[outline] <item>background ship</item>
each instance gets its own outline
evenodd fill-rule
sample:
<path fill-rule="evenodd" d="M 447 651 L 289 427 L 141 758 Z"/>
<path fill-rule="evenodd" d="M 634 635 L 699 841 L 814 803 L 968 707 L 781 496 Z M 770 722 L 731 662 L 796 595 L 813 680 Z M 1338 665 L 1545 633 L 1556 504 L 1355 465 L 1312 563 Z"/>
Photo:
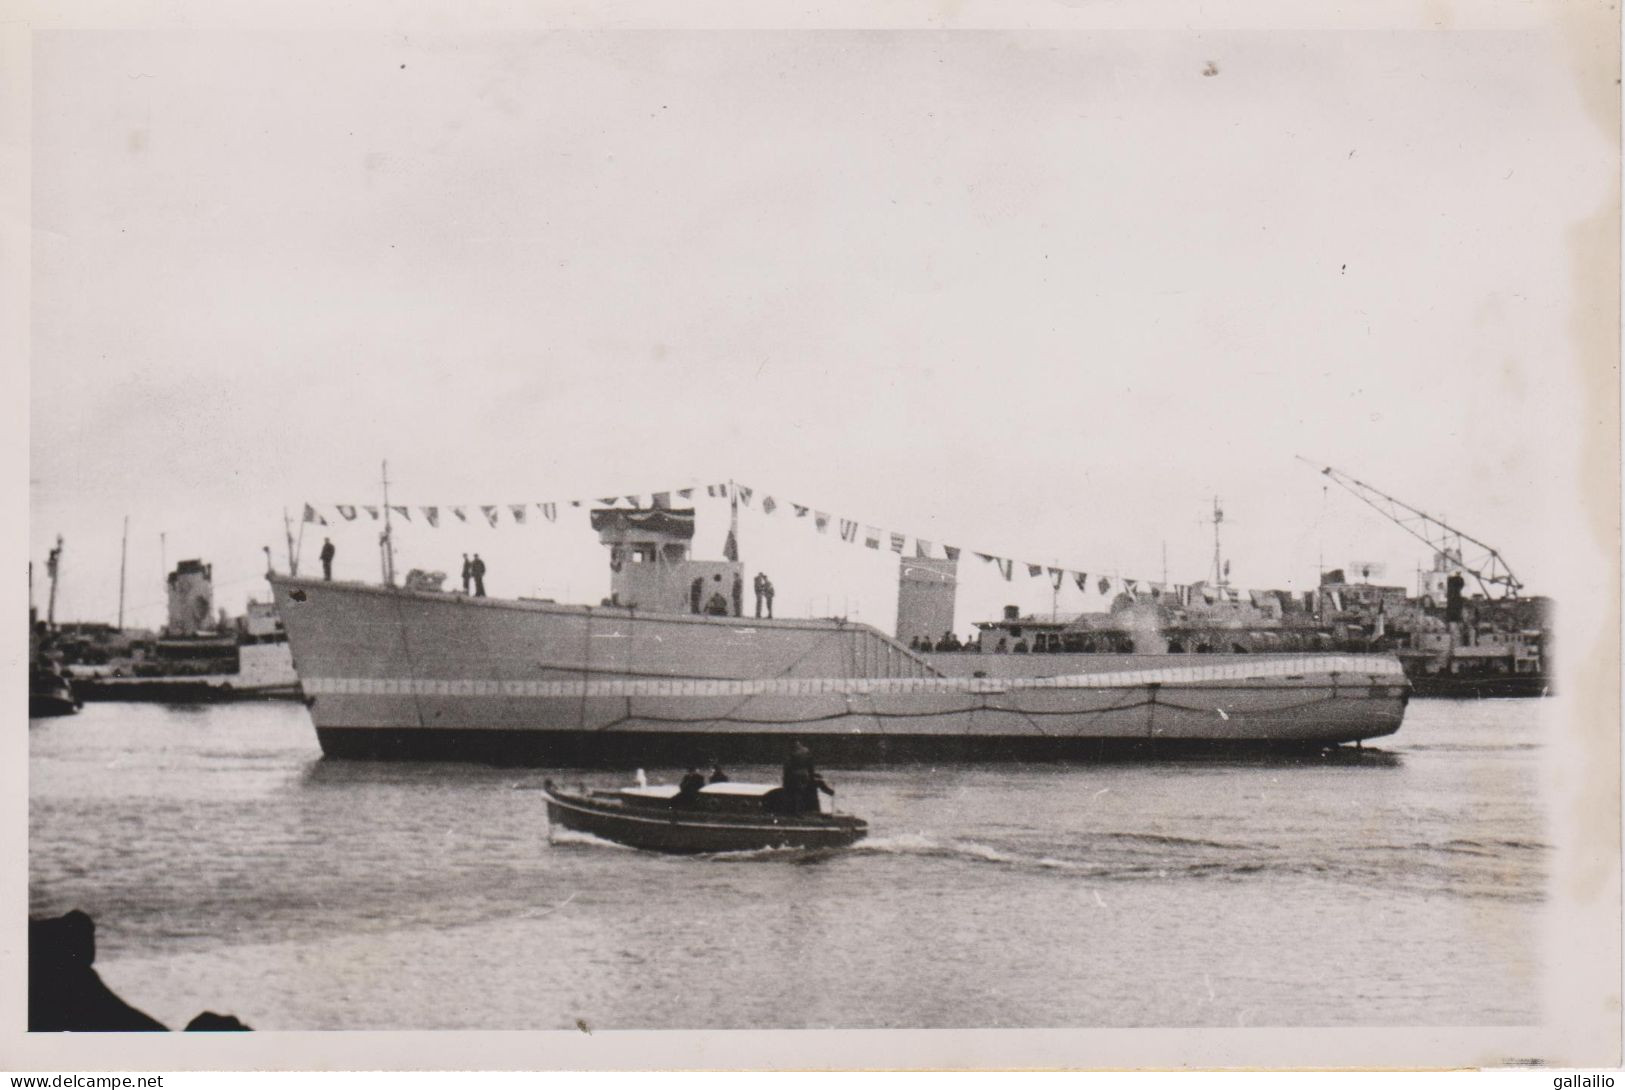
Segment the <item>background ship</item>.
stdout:
<path fill-rule="evenodd" d="M 79 698 L 85 701 L 140 700 L 175 702 L 251 699 L 298 699 L 301 693 L 282 625 L 270 603 L 248 602 L 243 616 L 234 618 L 213 611 L 212 566 L 196 558 L 180 561 L 166 579 L 168 620 L 161 632 L 132 631 L 105 624 L 68 624 L 53 628 L 47 638 L 55 658 L 62 664 Z"/>
<path fill-rule="evenodd" d="M 576 767 L 682 764 L 700 760 L 779 761 L 793 737 L 808 741 L 821 762 L 1015 760 L 1159 755 L 1232 748 L 1319 748 L 1384 736 L 1400 726 L 1410 687 L 1393 655 L 1308 654 L 1246 655 L 925 655 L 867 625 L 836 619 L 749 619 L 700 613 L 715 593 L 736 603 L 745 572 L 739 561 L 691 559 L 694 511 L 655 508 L 593 510 L 591 523 L 610 552 L 612 595 L 600 606 L 486 599 L 432 589 L 439 581 L 416 571 L 398 588 L 272 575 L 274 597 L 324 753 L 338 756 L 470 759 Z M 953 602 L 952 561 L 935 561 L 931 577 L 920 576 L 922 561 L 906 560 L 901 567 L 900 629 L 916 611 L 931 625 Z"/>

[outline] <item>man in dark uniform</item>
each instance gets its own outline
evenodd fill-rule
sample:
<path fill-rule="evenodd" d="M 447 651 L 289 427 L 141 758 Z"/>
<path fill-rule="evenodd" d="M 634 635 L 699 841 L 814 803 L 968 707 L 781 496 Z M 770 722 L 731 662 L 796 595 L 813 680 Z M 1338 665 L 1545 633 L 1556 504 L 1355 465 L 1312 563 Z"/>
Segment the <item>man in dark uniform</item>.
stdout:
<path fill-rule="evenodd" d="M 330 539 L 324 538 L 324 544 L 319 555 L 323 568 L 325 580 L 331 581 L 332 575 L 332 565 L 336 551 Z"/>
<path fill-rule="evenodd" d="M 486 596 L 483 579 L 486 569 L 485 564 L 478 553 L 474 553 L 471 564 L 471 573 L 475 588 L 474 594 L 478 597 Z"/>
<path fill-rule="evenodd" d="M 677 794 L 672 798 L 672 806 L 680 808 L 691 808 L 697 804 L 700 791 L 706 784 L 705 777 L 695 768 L 690 768 L 681 780 Z"/>
<path fill-rule="evenodd" d="M 463 593 L 466 595 L 470 593 L 473 570 L 469 554 L 464 553 L 463 557 L 462 570 L 461 575 L 462 579 Z"/>
<path fill-rule="evenodd" d="M 703 577 L 697 577 L 691 582 L 690 593 L 691 612 L 699 615 L 702 611 Z"/>
<path fill-rule="evenodd" d="M 759 571 L 753 579 L 753 587 L 755 594 L 755 616 L 760 619 L 763 614 L 763 609 L 766 593 L 767 576 Z"/>
<path fill-rule="evenodd" d="M 805 745 L 799 741 L 794 744 L 790 755 L 784 765 L 782 784 L 792 813 L 819 812 L 818 791 L 834 796 L 834 790 L 821 776 L 814 766 L 811 753 Z"/>
<path fill-rule="evenodd" d="M 733 615 L 737 617 L 742 616 L 742 602 L 743 584 L 742 575 L 736 571 L 733 578 L 732 589 L 732 599 Z"/>
<path fill-rule="evenodd" d="M 763 591 L 765 596 L 766 610 L 766 615 L 768 619 L 772 619 L 774 615 L 773 610 L 773 603 L 775 591 L 774 587 L 770 579 L 763 573 Z"/>

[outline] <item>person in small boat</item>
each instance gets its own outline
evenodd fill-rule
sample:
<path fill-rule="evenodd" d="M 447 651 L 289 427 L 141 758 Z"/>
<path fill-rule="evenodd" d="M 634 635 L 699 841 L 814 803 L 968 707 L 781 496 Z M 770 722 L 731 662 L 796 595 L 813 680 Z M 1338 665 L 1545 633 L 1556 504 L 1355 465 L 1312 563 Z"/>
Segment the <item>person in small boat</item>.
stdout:
<path fill-rule="evenodd" d="M 784 794 L 780 799 L 790 813 L 817 813 L 819 809 L 818 795 L 820 791 L 833 796 L 834 790 L 817 771 L 813 763 L 810 750 L 801 742 L 796 742 L 783 768 L 782 790 Z"/>
<path fill-rule="evenodd" d="M 696 768 L 691 767 L 680 781 L 678 791 L 672 800 L 672 806 L 680 808 L 690 808 L 697 805 L 701 789 L 707 784 L 704 775 Z"/>

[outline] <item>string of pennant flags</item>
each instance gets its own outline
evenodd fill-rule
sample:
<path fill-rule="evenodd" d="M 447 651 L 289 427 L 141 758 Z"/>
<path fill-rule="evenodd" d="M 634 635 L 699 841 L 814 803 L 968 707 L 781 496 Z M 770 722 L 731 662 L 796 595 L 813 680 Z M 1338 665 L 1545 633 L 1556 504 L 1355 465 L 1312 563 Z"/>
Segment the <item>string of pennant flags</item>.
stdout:
<path fill-rule="evenodd" d="M 683 501 L 695 500 L 702 492 L 706 498 L 727 500 L 771 517 L 786 507 L 791 519 L 808 519 L 816 534 L 827 535 L 833 530 L 840 541 L 906 556 L 911 539 L 916 559 L 935 559 L 939 548 L 943 559 L 958 562 L 965 549 L 838 516 L 798 503 L 783 501 L 743 484 L 731 482 L 649 493 L 649 507 L 671 508 L 673 495 Z M 595 499 L 483 505 L 387 505 L 387 512 L 410 524 L 432 527 L 485 524 L 493 530 L 504 522 L 519 526 L 556 523 L 561 511 L 593 505 L 615 509 L 624 501 L 630 508 L 643 509 L 643 494 L 626 494 Z M 1203 584 L 1177 584 L 1096 573 L 1093 581 L 1086 571 L 1017 561 L 972 549 L 970 555 L 995 568 L 1007 583 L 1024 567 L 1029 579 L 1045 578 L 1057 592 L 1070 580 L 1084 594 L 1093 588 L 1103 597 L 1113 590 L 1187 605 L 1199 597 L 1211 604 L 1222 597 L 1239 601 L 1240 591 Z M 374 522 L 386 519 L 386 505 L 348 504 L 318 505 L 306 502 L 302 521 L 323 526 L 338 524 L 327 517 L 347 523 L 364 518 Z M 731 531 L 723 554 L 736 561 L 737 546 Z"/>

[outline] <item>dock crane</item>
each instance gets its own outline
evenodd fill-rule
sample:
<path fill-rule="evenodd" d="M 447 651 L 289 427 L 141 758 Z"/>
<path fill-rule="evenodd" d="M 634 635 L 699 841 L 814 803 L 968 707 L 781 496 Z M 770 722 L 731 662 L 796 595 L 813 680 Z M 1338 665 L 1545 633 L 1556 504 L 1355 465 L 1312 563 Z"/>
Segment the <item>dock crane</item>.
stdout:
<path fill-rule="evenodd" d="M 1453 559 L 1464 574 L 1475 578 L 1486 597 L 1495 597 L 1492 588 L 1500 587 L 1500 597 L 1517 598 L 1522 585 L 1497 550 L 1432 516 L 1330 466 L 1324 466 L 1320 472 L 1438 553 Z M 1464 551 L 1464 542 L 1476 550 L 1470 563 Z M 1313 466 L 1321 465 L 1299 455 L 1297 459 Z"/>

